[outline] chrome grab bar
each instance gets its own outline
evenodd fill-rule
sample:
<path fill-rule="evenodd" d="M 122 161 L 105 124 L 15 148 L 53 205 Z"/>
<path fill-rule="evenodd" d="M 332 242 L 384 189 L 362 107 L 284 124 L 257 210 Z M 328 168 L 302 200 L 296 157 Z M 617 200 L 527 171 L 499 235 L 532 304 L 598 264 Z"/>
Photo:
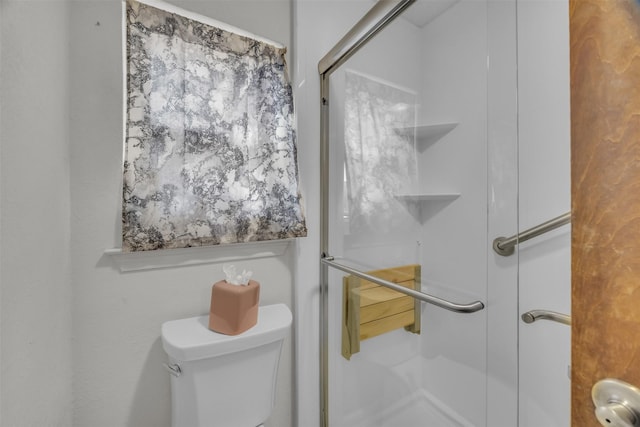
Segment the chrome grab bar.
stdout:
<path fill-rule="evenodd" d="M 560 323 L 567 325 L 571 325 L 571 316 L 552 311 L 542 310 L 533 310 L 523 313 L 521 317 L 524 322 L 528 324 L 532 323 L 538 320 L 548 320 Z"/>
<path fill-rule="evenodd" d="M 460 313 L 472 313 L 480 310 L 484 308 L 484 303 L 477 301 L 467 304 L 460 304 L 451 302 L 413 289 L 407 288 L 392 282 L 378 278 L 350 267 L 338 263 L 334 261 L 334 257 L 327 256 L 320 259 L 322 263 L 374 283 L 410 296 L 423 302 L 438 306 L 447 310 Z"/>
<path fill-rule="evenodd" d="M 562 215 L 510 237 L 498 237 L 493 242 L 493 248 L 496 253 L 503 256 L 508 256 L 514 253 L 516 245 L 562 226 L 571 222 L 571 211 Z"/>

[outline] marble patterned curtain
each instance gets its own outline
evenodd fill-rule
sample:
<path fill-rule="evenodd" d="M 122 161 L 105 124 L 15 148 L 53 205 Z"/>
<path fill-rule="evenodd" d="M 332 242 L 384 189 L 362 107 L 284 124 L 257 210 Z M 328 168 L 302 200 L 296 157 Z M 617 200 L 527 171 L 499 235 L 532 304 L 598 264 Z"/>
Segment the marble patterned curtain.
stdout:
<path fill-rule="evenodd" d="M 348 69 L 345 73 L 345 116 L 344 120 L 346 187 L 350 233 L 367 235 L 390 232 L 408 226 L 407 211 L 395 197 L 400 195 L 410 193 L 416 185 L 417 175 L 417 164 L 413 133 L 407 133 L 406 129 L 415 126 L 416 93 L 392 84 Z"/>
<path fill-rule="evenodd" d="M 306 228 L 299 197 L 292 92 L 286 72 L 285 49 L 244 36 L 139 2 L 126 0 L 126 82 L 127 99 L 123 195 L 123 251 L 139 251 L 278 239 L 306 236 Z"/>

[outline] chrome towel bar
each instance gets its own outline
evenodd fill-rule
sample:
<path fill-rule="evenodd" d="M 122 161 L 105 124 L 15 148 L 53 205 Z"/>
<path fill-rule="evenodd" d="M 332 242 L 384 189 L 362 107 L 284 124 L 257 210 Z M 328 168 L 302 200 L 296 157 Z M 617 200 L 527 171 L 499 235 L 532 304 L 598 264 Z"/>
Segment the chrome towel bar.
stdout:
<path fill-rule="evenodd" d="M 571 325 L 571 316 L 552 311 L 542 310 L 532 310 L 525 313 L 523 313 L 521 317 L 524 322 L 529 324 L 534 322 L 538 320 L 548 320 L 560 323 L 567 325 Z"/>
<path fill-rule="evenodd" d="M 571 222 L 571 211 L 562 215 L 510 237 L 498 237 L 493 242 L 493 248 L 495 252 L 503 256 L 508 256 L 514 253 L 516 245 L 562 226 Z"/>
<path fill-rule="evenodd" d="M 484 309 L 484 303 L 477 301 L 467 304 L 460 304 L 451 302 L 422 292 L 407 288 L 392 282 L 384 280 L 339 263 L 334 261 L 334 257 L 326 256 L 320 260 L 324 264 L 374 283 L 410 296 L 423 302 L 431 304 L 450 311 L 461 313 L 471 313 Z"/>

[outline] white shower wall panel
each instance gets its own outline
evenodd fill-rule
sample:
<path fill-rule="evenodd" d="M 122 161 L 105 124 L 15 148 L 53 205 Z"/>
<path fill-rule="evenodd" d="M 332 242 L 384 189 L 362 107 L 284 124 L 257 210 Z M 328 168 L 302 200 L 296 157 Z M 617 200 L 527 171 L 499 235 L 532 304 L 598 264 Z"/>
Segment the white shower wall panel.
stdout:
<path fill-rule="evenodd" d="M 571 207 L 570 186 L 570 96 L 569 73 L 569 27 L 568 4 L 567 0 L 527 0 L 518 3 L 519 146 L 520 228 L 525 229 L 570 211 Z M 519 323 L 520 367 L 519 390 L 519 427 L 564 427 L 570 425 L 570 379 L 568 375 L 570 361 L 571 327 L 553 322 L 542 321 L 532 324 Z M 520 313 L 537 308 L 571 314 L 571 237 L 570 226 L 563 227 L 519 246 L 520 275 Z"/>
<path fill-rule="evenodd" d="M 472 315 L 454 314 L 423 304 L 423 328 L 420 337 L 398 331 L 362 343 L 361 352 L 348 361 L 334 352 L 330 382 L 346 387 L 341 396 L 353 403 L 380 392 L 366 366 L 353 368 L 358 361 L 366 360 L 366 365 L 397 357 L 385 370 L 394 378 L 389 383 L 394 394 L 422 388 L 432 409 L 440 401 L 475 426 L 510 427 L 518 424 L 518 324 L 523 338 L 523 346 L 551 345 L 542 338 L 552 336 L 551 328 L 563 325 L 524 325 L 519 321 L 517 257 L 503 258 L 490 251 L 491 240 L 498 235 L 509 235 L 517 231 L 518 150 L 518 95 L 522 98 L 520 125 L 523 129 L 521 164 L 521 225 L 526 227 L 555 214 L 567 200 L 562 186 L 549 190 L 552 183 L 542 169 L 533 167 L 538 155 L 558 148 L 527 133 L 527 129 L 543 131 L 540 115 L 539 99 L 549 90 L 539 81 L 523 86 L 522 79 L 532 77 L 523 70 L 528 60 L 520 42 L 521 64 L 516 63 L 516 1 L 484 2 L 462 0 L 424 27 L 403 27 L 403 39 L 391 39 L 374 68 L 372 59 L 355 57 L 350 63 L 368 74 L 409 87 L 417 80 L 421 107 L 418 119 L 426 123 L 459 122 L 458 126 L 446 136 L 419 153 L 422 192 L 459 192 L 462 196 L 451 202 L 421 206 L 421 215 L 415 219 L 422 229 L 415 241 L 402 246 L 352 248 L 348 255 L 370 261 L 371 265 L 405 259 L 415 253 L 423 268 L 425 291 L 461 302 L 479 299 L 487 303 L 487 309 Z M 369 2 L 297 1 L 296 6 L 297 43 L 295 77 L 299 111 L 299 139 L 301 183 L 307 194 L 308 220 L 317 222 L 317 157 L 319 116 L 317 62 L 368 8 Z M 526 372 L 521 371 L 521 427 L 564 426 L 556 415 L 557 406 L 569 410 L 561 391 L 541 388 L 549 372 L 555 372 L 558 362 L 548 362 L 546 357 L 519 360 Z M 298 319 L 298 425 L 315 425 L 318 399 L 316 389 L 317 327 L 311 314 Z M 316 307 L 317 238 L 311 236 L 299 244 L 297 303 L 303 312 Z M 523 283 L 533 281 L 533 272 L 566 275 L 567 248 L 554 248 L 543 255 L 525 247 L 521 276 Z M 531 31 L 528 43 L 536 43 L 534 24 L 528 29 L 522 19 L 527 8 L 545 3 L 548 11 L 560 7 L 556 1 L 519 2 L 519 32 Z M 562 159 L 553 162 L 551 175 L 560 179 L 569 172 Z M 568 61 L 555 49 L 539 52 L 543 60 L 548 56 L 554 62 Z M 382 420 L 391 420 L 393 409 L 402 407 L 400 401 L 395 407 L 385 409 Z M 333 305 L 332 322 L 340 322 L 339 305 Z M 536 292 L 532 305 L 551 300 Z M 549 38 L 557 37 L 557 23 L 554 18 Z M 341 273 L 333 271 L 334 285 L 340 286 Z M 517 68 L 524 93 L 517 94 Z M 370 417 L 371 406 L 364 405 L 361 414 Z M 371 418 L 357 418 L 362 425 L 372 425 Z M 548 205 L 543 204 L 544 193 L 553 199 Z M 550 293 L 553 303 L 566 301 Z M 410 373 L 422 371 L 418 383 Z M 344 409 L 334 403 L 329 412 Z M 562 125 L 552 124 L 554 136 Z M 389 349 L 400 348 L 401 358 Z M 542 238 L 539 247 L 551 247 Z M 533 114 L 531 123 L 521 116 Z M 351 380 L 343 374 L 357 372 Z M 558 342 L 568 345 L 567 339 L 560 337 Z M 440 420 L 422 415 L 421 420 Z M 532 150 L 531 161 L 523 155 Z M 543 113 L 556 115 L 553 108 Z M 568 229 L 557 232 L 566 237 Z M 537 77 L 547 79 L 546 71 Z M 531 327 L 544 327 L 545 333 Z M 550 407 L 548 401 L 560 398 Z M 548 235 L 555 242 L 563 239 Z"/>
<path fill-rule="evenodd" d="M 353 234 L 349 228 L 349 220 L 344 218 L 343 194 L 344 158 L 344 138 L 345 70 L 351 71 L 391 86 L 419 92 L 421 87 L 419 29 L 404 20 L 397 20 L 340 68 L 331 77 L 330 103 L 331 107 L 331 162 L 330 253 L 357 262 L 362 270 L 372 270 L 419 262 L 419 250 L 416 237 L 420 231 L 420 221 L 402 206 L 398 206 L 404 231 L 389 233 Z M 341 356 L 342 278 L 346 274 L 332 269 L 329 275 L 329 340 L 330 425 L 341 426 L 356 423 L 375 423 L 384 408 L 395 405 L 399 406 L 420 389 L 420 336 L 401 330 L 391 332 L 362 342 L 359 352 L 348 361 Z"/>
<path fill-rule="evenodd" d="M 420 120 L 425 123 L 459 123 L 452 131 L 425 149 L 420 158 L 421 183 L 425 192 L 444 192 L 461 193 L 455 201 L 433 203 L 423 208 L 422 255 L 423 289 L 437 296 L 459 302 L 486 301 L 487 289 L 487 150 L 487 27 L 485 2 L 461 1 L 422 28 L 422 54 L 423 90 Z M 471 314 L 452 313 L 427 304 L 423 309 L 422 348 L 424 389 L 448 405 L 458 414 L 475 425 L 484 426 L 486 415 L 486 310 Z"/>

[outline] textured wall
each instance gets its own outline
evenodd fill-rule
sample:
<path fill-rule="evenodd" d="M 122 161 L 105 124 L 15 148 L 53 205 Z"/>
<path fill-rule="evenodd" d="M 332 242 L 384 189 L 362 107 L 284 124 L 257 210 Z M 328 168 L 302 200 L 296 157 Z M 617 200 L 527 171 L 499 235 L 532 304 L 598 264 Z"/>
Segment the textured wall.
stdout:
<path fill-rule="evenodd" d="M 169 378 L 160 365 L 166 359 L 159 340 L 160 325 L 163 321 L 207 312 L 211 284 L 222 276 L 221 265 L 217 264 L 120 274 L 103 250 L 119 245 L 122 123 L 121 1 L 84 2 L 44 1 L 2 1 L 1 194 L 2 218 L 0 242 L 1 322 L 2 350 L 0 354 L 1 387 L 0 422 L 3 426 L 169 426 Z M 291 11 L 288 1 L 213 1 L 186 3 L 182 5 L 289 45 Z M 262 303 L 291 302 L 292 285 L 291 268 L 295 244 L 281 256 L 237 263 L 252 270 L 263 285 Z M 291 425 L 292 339 L 286 343 L 282 358 L 276 407 L 269 425 L 284 426 Z M 75 399 L 72 404 L 72 376 Z"/>
<path fill-rule="evenodd" d="M 597 426 L 590 395 L 592 385 L 602 378 L 613 377 L 640 386 L 640 321 L 638 281 L 640 274 L 640 225 L 638 220 L 640 209 L 640 147 L 638 140 L 640 129 L 640 10 L 637 2 L 629 0 L 611 1 L 572 0 L 570 11 L 571 59 L 572 171 L 573 234 L 572 239 L 572 310 L 573 314 L 572 337 L 572 426 Z"/>
<path fill-rule="evenodd" d="M 70 207 L 68 141 L 68 3 L 64 1 L 2 1 L 1 103 L 2 127 L 0 136 L 2 165 L 1 190 L 2 219 L 0 240 L 1 302 L 1 322 L 2 350 L 0 354 L 2 384 L 0 425 L 11 427 L 69 426 L 71 422 L 71 298 L 69 246 L 69 213 Z"/>

